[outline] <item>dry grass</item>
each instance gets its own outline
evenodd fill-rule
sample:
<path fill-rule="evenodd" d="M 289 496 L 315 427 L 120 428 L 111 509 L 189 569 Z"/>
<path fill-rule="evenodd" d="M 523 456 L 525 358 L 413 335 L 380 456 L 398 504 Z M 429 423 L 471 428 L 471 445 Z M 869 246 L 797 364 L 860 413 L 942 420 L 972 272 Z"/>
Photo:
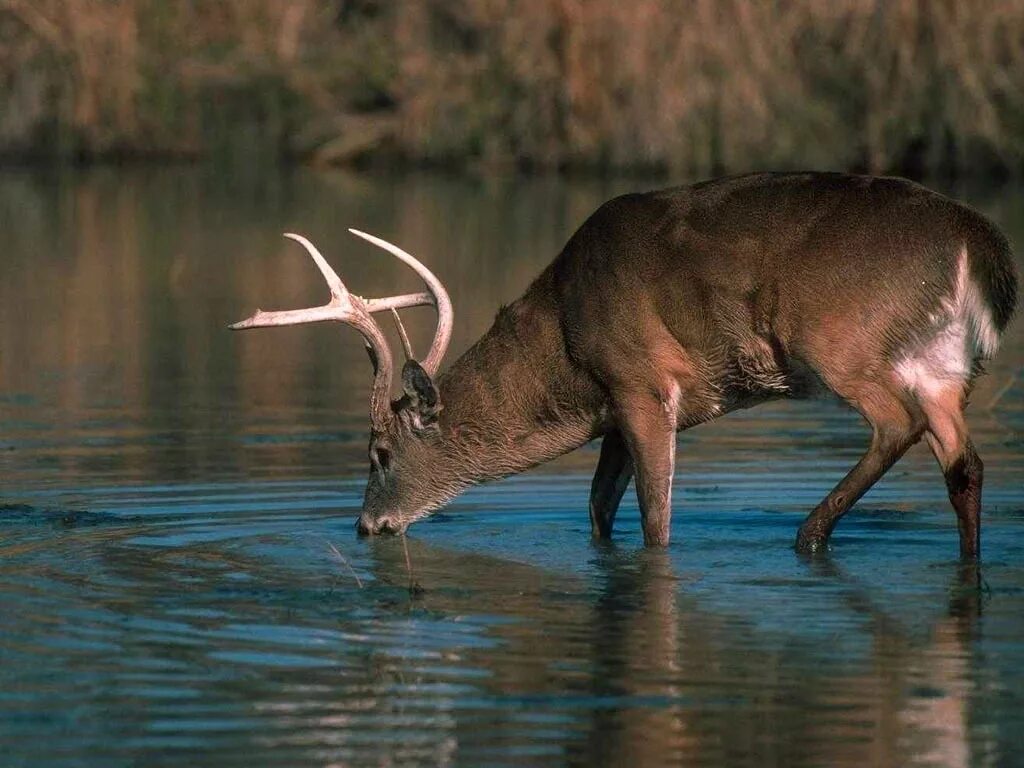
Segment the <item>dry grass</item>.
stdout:
<path fill-rule="evenodd" d="M 1024 171 L 1024 0 L 632 0 L 346 0 L 337 2 L 249 0 L 0 0 L 0 89 L 10 106 L 0 118 L 0 150 L 93 156 L 120 153 L 312 155 L 330 145 L 322 159 L 341 162 L 366 153 L 429 163 L 662 170 L 689 177 L 759 167 L 836 167 L 921 174 Z"/>

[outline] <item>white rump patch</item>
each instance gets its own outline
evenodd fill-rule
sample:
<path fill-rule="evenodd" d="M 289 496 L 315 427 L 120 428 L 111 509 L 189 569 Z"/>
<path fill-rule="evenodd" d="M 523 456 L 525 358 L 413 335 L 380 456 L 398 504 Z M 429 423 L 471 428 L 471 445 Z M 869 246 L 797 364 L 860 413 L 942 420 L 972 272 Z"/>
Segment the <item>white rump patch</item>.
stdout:
<path fill-rule="evenodd" d="M 940 310 L 930 315 L 929 337 L 906 351 L 895 366 L 895 372 L 910 390 L 923 394 L 946 390 L 951 384 L 960 385 L 969 380 L 974 362 L 992 357 L 998 348 L 999 335 L 993 323 L 991 311 L 970 276 L 967 251 L 964 246 L 958 255 L 956 277 L 951 295 L 942 299 Z"/>

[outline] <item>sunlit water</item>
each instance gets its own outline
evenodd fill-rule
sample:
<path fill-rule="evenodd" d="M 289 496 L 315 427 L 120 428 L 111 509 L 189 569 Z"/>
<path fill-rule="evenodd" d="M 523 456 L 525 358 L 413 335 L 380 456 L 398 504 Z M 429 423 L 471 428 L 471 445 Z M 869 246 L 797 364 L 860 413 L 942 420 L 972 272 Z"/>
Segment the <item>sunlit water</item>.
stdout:
<path fill-rule="evenodd" d="M 319 243 L 354 291 L 369 296 L 420 289 L 404 268 L 345 233 L 349 225 L 379 233 L 417 252 L 449 285 L 456 308 L 455 355 L 486 328 L 499 305 L 516 297 L 596 204 L 638 182 L 470 181 L 431 177 L 377 179 L 301 172 L 253 178 L 188 169 L 51 176 L 15 172 L 0 176 L 0 667 L 0 765 L 312 765 L 397 764 L 903 766 L 1024 765 L 1024 331 L 1018 322 L 975 395 L 969 421 L 986 466 L 983 570 L 959 568 L 954 520 L 939 472 L 925 449 L 914 449 L 838 527 L 831 557 L 805 562 L 790 549 L 801 518 L 857 460 L 868 438 L 857 417 L 831 403 L 776 404 L 733 416 L 680 436 L 673 545 L 665 552 L 642 551 L 635 498 L 626 496 L 614 546 L 591 545 L 585 504 L 597 451 L 591 446 L 530 474 L 472 491 L 409 533 L 407 562 L 401 539 L 358 540 L 353 529 L 364 480 L 369 368 L 355 332 L 322 326 L 233 336 L 224 326 L 257 308 L 299 307 L 322 301 L 325 287 L 305 255 L 278 233 L 301 230 Z M 1024 244 L 1024 194 L 961 191 Z M 430 311 L 408 312 L 419 350 L 430 340 Z"/>

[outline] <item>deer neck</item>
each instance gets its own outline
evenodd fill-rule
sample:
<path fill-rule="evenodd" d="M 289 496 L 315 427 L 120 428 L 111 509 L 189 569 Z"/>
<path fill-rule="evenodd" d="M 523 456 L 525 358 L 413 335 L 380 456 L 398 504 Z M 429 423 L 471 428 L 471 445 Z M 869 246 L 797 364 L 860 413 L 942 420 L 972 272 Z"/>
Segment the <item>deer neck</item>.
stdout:
<path fill-rule="evenodd" d="M 602 394 L 592 380 L 568 359 L 554 302 L 539 300 L 533 290 L 521 300 L 501 310 L 492 328 L 452 366 L 439 382 L 443 410 L 440 419 L 442 438 L 437 448 L 465 472 L 466 485 L 516 473 L 569 452 L 598 436 L 606 409 Z"/>

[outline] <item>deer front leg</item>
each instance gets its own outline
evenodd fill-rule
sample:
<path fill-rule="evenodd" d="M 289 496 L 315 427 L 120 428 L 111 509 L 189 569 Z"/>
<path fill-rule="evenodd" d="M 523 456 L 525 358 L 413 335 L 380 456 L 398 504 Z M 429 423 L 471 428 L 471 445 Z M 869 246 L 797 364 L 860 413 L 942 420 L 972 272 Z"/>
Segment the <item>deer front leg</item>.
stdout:
<path fill-rule="evenodd" d="M 633 475 L 633 466 L 631 457 L 621 432 L 614 430 L 605 435 L 602 441 L 599 461 L 592 483 L 590 499 L 590 517 L 592 525 L 592 534 L 594 538 L 607 539 L 611 537 L 615 516 L 622 497 Z"/>
<path fill-rule="evenodd" d="M 664 546 L 669 543 L 670 531 L 672 481 L 674 469 L 677 407 L 673 397 L 637 396 L 624 401 L 619 413 L 620 427 L 633 464 L 645 544 L 649 546 Z"/>

